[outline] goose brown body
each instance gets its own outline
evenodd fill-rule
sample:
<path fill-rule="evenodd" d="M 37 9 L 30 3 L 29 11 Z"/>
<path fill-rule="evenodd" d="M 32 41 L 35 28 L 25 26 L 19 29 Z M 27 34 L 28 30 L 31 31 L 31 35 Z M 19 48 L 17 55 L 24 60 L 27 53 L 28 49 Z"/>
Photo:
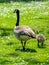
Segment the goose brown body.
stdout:
<path fill-rule="evenodd" d="M 14 31 L 15 36 L 20 40 L 26 41 L 32 38 L 35 38 L 35 34 L 29 26 L 15 26 Z"/>

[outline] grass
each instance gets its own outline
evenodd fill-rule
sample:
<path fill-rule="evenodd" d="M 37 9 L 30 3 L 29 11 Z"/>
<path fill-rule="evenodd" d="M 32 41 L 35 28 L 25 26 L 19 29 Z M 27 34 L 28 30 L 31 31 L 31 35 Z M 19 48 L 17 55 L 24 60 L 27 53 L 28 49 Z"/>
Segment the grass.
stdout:
<path fill-rule="evenodd" d="M 13 2 L 15 3 L 12 2 L 10 3 L 6 3 L 8 4 L 2 3 L 0 3 L 0 65 L 49 65 L 49 2 L 32 2 L 28 3 L 20 2 Z M 43 34 L 45 35 L 47 39 L 44 44 L 44 48 L 39 48 L 37 47 L 37 43 L 36 39 L 32 39 L 28 41 L 27 42 L 26 46 L 27 50 L 25 51 L 21 51 L 16 48 L 20 47 L 21 48 L 22 47 L 20 41 L 18 40 L 17 39 L 14 35 L 13 30 L 14 27 L 16 22 L 16 16 L 13 12 L 15 8 L 18 8 L 20 11 L 20 25 L 27 25 L 31 27 L 35 32 L 37 35 L 37 30 L 38 30 Z"/>

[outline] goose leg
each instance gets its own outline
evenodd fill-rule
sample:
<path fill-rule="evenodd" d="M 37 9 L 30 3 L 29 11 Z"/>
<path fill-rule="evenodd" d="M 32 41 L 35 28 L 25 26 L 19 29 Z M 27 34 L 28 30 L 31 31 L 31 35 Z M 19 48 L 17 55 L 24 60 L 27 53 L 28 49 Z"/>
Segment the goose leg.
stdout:
<path fill-rule="evenodd" d="M 23 46 L 23 41 L 21 40 L 22 48 Z"/>
<path fill-rule="evenodd" d="M 23 50 L 25 50 L 26 41 L 25 41 L 23 46 Z"/>
<path fill-rule="evenodd" d="M 39 46 L 39 40 L 38 42 L 38 48 Z"/>
<path fill-rule="evenodd" d="M 42 47 L 43 45 L 43 41 L 41 45 Z"/>

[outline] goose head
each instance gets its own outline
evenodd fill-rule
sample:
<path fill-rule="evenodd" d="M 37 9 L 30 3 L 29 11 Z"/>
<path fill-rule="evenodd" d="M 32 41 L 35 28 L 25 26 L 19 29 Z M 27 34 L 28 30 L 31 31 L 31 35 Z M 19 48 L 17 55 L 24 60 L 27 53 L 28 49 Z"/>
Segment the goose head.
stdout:
<path fill-rule="evenodd" d="M 19 13 L 19 11 L 20 10 L 16 9 L 15 8 L 14 13 Z"/>

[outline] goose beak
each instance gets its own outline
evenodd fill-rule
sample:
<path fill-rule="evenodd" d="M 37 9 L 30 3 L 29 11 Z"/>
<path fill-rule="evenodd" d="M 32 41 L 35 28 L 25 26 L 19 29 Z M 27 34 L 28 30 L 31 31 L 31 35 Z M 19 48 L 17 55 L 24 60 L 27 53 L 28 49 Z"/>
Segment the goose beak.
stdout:
<path fill-rule="evenodd" d="M 13 13 L 17 13 L 17 12 L 16 8 Z"/>
<path fill-rule="evenodd" d="M 17 13 L 15 10 L 13 13 Z"/>
<path fill-rule="evenodd" d="M 16 11 L 12 12 L 15 13 L 15 12 Z"/>

